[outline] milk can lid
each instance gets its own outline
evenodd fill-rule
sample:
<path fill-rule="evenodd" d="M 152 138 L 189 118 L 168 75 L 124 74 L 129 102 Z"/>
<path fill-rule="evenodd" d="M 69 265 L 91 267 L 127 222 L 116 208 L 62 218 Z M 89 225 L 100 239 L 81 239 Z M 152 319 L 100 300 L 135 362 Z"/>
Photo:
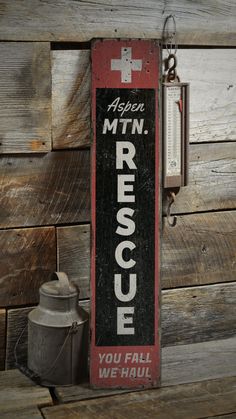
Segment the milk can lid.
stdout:
<path fill-rule="evenodd" d="M 52 281 L 47 282 L 43 284 L 40 288 L 40 293 L 46 294 L 52 296 L 73 296 L 78 295 L 78 290 L 76 286 L 70 282 L 67 276 L 64 272 L 54 272 L 52 276 Z"/>

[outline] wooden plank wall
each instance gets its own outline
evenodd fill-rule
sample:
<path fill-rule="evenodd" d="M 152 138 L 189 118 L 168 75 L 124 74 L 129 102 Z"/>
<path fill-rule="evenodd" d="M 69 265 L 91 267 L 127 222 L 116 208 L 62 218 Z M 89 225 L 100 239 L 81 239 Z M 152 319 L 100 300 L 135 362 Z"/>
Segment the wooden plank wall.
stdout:
<path fill-rule="evenodd" d="M 89 284 L 90 250 L 90 153 L 91 137 L 90 114 L 90 40 L 98 36 L 111 37 L 160 38 L 165 18 L 170 13 L 175 13 L 178 36 L 178 70 L 181 80 L 190 82 L 191 90 L 190 125 L 190 186 L 181 189 L 172 210 L 178 217 L 177 226 L 171 229 L 163 216 L 162 247 L 162 346 L 173 346 L 234 337 L 236 330 L 235 296 L 236 292 L 236 112 L 236 89 L 234 79 L 236 64 L 236 33 L 235 29 L 236 5 L 234 1 L 218 0 L 217 5 L 209 0 L 204 2 L 174 1 L 114 1 L 110 6 L 103 0 L 96 2 L 52 1 L 2 0 L 0 4 L 0 88 L 0 180 L 0 369 L 14 367 L 14 346 L 26 323 L 28 311 L 38 302 L 38 287 L 50 277 L 50 273 L 56 269 L 64 270 L 81 287 L 80 297 L 89 308 L 90 288 Z M 26 333 L 24 333 L 19 348 L 20 360 L 26 361 Z"/>
<path fill-rule="evenodd" d="M 194 2 L 187 0 L 145 0 L 145 3 L 141 0 L 116 0 L 112 1 L 102 0 L 76 2 L 72 0 L 60 0 L 59 6 L 57 0 L 30 0 L 11 0 L 1 0 L 0 19 L 0 38 L 4 40 L 41 41 L 69 41 L 82 42 L 89 41 L 95 37 L 124 37 L 161 38 L 163 29 L 163 23 L 166 16 L 173 13 L 178 20 L 178 44 L 213 45 L 236 45 L 235 23 L 236 7 L 234 0 L 219 0 L 215 2 L 208 0 Z"/>
<path fill-rule="evenodd" d="M 0 54 L 1 58 L 0 71 L 0 153 L 45 152 L 50 151 L 51 147 L 50 129 L 51 111 L 51 88 L 50 65 L 50 44 L 37 42 L 33 43 L 0 43 Z"/>

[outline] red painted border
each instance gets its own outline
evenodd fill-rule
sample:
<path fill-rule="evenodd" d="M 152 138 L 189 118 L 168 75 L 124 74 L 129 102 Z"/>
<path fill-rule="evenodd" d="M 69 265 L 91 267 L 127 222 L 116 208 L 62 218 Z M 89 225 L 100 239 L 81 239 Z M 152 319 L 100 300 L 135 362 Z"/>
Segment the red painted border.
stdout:
<path fill-rule="evenodd" d="M 92 161 L 91 200 L 92 245 L 91 254 L 91 345 L 90 368 L 90 382 L 93 387 L 107 388 L 105 387 L 115 388 L 119 387 L 126 388 L 149 387 L 158 385 L 160 378 L 160 349 L 159 342 L 160 338 L 159 323 L 159 274 L 160 270 L 159 263 L 159 221 L 160 217 L 159 210 L 159 125 L 158 102 L 159 56 L 159 49 L 157 41 L 141 40 L 98 40 L 93 42 L 92 49 L 92 110 L 93 132 Z M 125 88 L 156 88 L 156 132 L 155 155 L 156 166 L 155 181 L 156 185 L 155 192 L 155 299 L 155 327 L 156 333 L 154 346 L 149 346 L 95 347 L 95 321 L 96 305 L 95 296 L 96 274 L 95 264 L 96 256 L 96 88 L 100 87 Z M 110 71 L 109 63 L 111 59 L 120 57 L 121 47 L 132 47 L 134 54 L 132 58 L 136 59 L 141 58 L 146 60 L 146 64 L 142 70 L 141 74 L 137 72 L 132 72 L 132 83 L 122 84 L 120 78 L 119 71 Z M 132 373 L 131 368 L 138 365 L 133 361 L 136 357 L 140 357 L 141 361 L 137 367 L 144 368 L 151 367 L 151 374 L 140 378 L 126 377 L 126 373 L 125 368 L 130 368 L 129 372 Z M 111 378 L 99 377 L 99 368 L 107 367 L 117 368 L 119 371 L 116 378 Z M 106 364 L 99 362 L 99 354 L 106 356 L 111 353 L 116 353 L 120 359 L 118 363 Z M 133 360 L 127 354 L 131 353 L 135 354 Z M 140 370 L 140 375 L 148 371 Z"/>

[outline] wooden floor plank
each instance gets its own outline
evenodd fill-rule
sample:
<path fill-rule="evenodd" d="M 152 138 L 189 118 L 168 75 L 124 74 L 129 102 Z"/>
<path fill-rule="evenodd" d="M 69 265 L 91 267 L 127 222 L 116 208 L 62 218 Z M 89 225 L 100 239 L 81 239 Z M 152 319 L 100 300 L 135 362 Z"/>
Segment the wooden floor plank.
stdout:
<path fill-rule="evenodd" d="M 47 152 L 51 150 L 51 81 L 50 44 L 37 42 L 32 43 L 14 42 L 0 42 L 0 56 L 1 56 L 0 69 L 0 153 L 26 153 Z"/>
<path fill-rule="evenodd" d="M 217 416 L 213 416 L 206 418 L 202 418 L 205 419 L 236 419 L 236 412 L 233 413 L 224 415 Z"/>
<path fill-rule="evenodd" d="M 50 280 L 51 273 L 56 270 L 56 240 L 54 227 L 43 228 L 17 229 L 9 230 L 0 230 L 0 279 L 1 285 L 0 302 L 0 306 L 7 307 L 21 305 L 34 304 L 38 302 L 39 298 L 39 287 L 44 282 Z"/>
<path fill-rule="evenodd" d="M 41 387 L 35 384 L 21 373 L 17 370 L 12 370 L 8 371 L 0 372 L 0 410 L 1 414 L 12 413 L 12 414 L 19 411 L 23 409 L 40 407 L 52 405 L 52 400 L 48 389 L 44 387 Z"/>
<path fill-rule="evenodd" d="M 167 347 L 162 349 L 162 366 L 161 377 L 162 375 L 161 386 L 163 387 L 175 385 L 227 377 L 236 376 L 236 337 L 230 339 L 207 342 L 203 342 L 198 344 L 184 345 L 172 347 Z M 58 399 L 61 403 L 65 403 L 84 400 L 130 392 L 130 390 L 94 390 L 90 388 L 89 384 L 82 384 L 77 386 L 63 387 L 56 387 L 55 391 Z"/>
<path fill-rule="evenodd" d="M 40 411 L 37 407 L 26 407 L 28 408 L 23 408 L 17 409 L 19 408 L 6 412 L 1 412 L 1 419 L 43 419 L 43 417 Z"/>
<path fill-rule="evenodd" d="M 236 410 L 236 377 L 229 377 L 220 379 L 180 385 L 157 389 L 131 393 L 97 399 L 65 404 L 43 409 L 43 413 L 46 419 L 60 419 L 65 417 L 71 419 L 79 417 L 82 419 L 104 418 L 102 419 L 119 419 L 123 418 L 130 419 L 136 417 L 151 419 L 155 418 L 160 419 L 199 419 L 204 417 L 231 413 Z"/>

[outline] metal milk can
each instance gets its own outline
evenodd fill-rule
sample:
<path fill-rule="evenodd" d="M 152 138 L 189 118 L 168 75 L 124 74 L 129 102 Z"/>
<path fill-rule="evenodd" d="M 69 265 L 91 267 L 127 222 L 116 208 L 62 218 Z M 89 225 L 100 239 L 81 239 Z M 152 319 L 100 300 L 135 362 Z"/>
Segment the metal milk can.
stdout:
<path fill-rule="evenodd" d="M 77 288 L 68 279 L 67 274 L 60 272 L 54 272 L 54 280 L 44 283 L 39 289 L 40 297 L 39 305 L 28 314 L 28 368 L 39 376 L 43 384 L 48 385 L 64 385 L 75 384 L 82 381 L 87 375 L 88 353 L 88 315 L 78 304 L 79 293 Z"/>

